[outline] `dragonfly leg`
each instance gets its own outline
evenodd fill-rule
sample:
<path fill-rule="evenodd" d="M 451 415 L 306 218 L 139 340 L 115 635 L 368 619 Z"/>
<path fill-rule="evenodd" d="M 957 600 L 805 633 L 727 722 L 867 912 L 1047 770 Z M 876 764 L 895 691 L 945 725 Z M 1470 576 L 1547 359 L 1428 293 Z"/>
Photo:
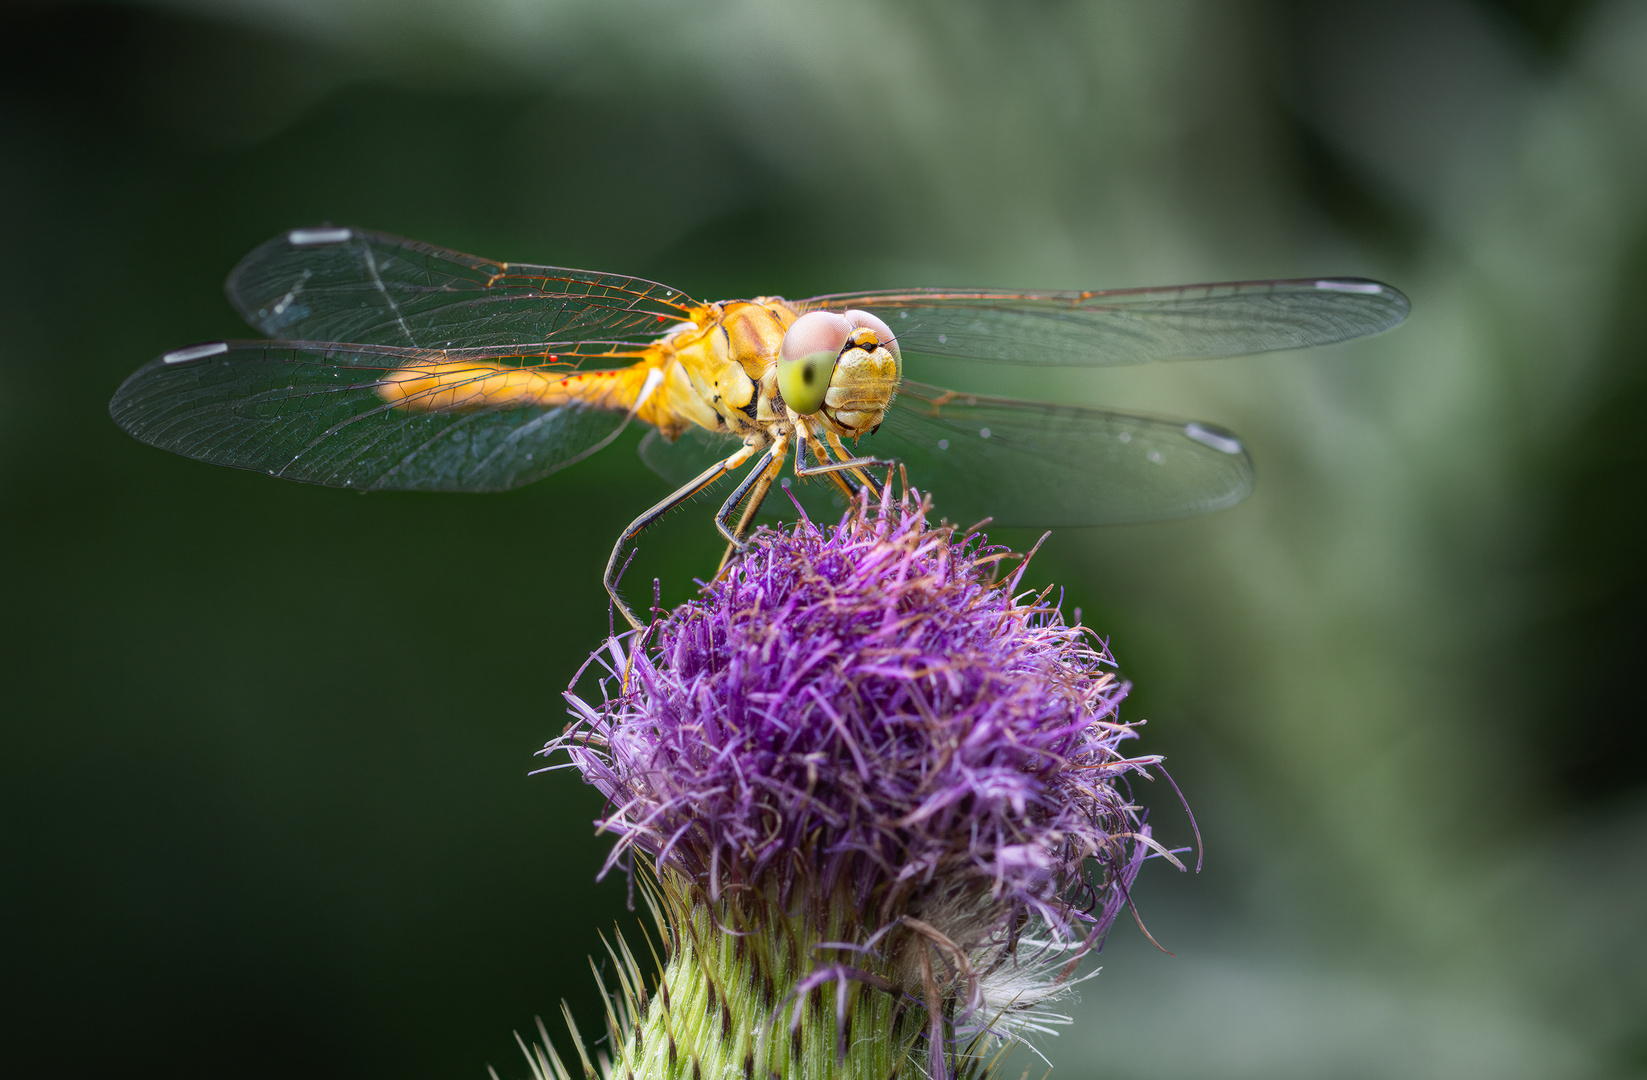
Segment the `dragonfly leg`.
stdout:
<path fill-rule="evenodd" d="M 714 465 L 636 518 L 621 534 L 609 557 L 603 581 L 614 606 L 630 625 L 636 629 L 642 629 L 643 625 L 619 594 L 617 585 L 626 561 L 625 556 L 636 536 L 671 510 L 694 497 L 732 471 L 742 466 L 755 453 L 755 448 L 746 445 L 724 460 Z"/>
<path fill-rule="evenodd" d="M 807 449 L 812 448 L 818 466 L 826 466 L 830 461 L 827 450 L 821 441 L 814 442 L 807 421 L 801 420 L 794 424 L 797 442 L 794 469 L 796 477 L 823 474 L 838 487 L 849 500 L 855 497 L 856 493 L 846 480 L 839 475 L 839 470 L 815 467 L 807 465 Z"/>
<path fill-rule="evenodd" d="M 780 442 L 769 449 L 726 501 L 715 518 L 717 527 L 730 543 L 728 559 L 732 549 L 743 550 L 746 546 L 743 538 L 747 533 L 774 480 L 781 472 L 786 456 L 786 443 Z M 733 512 L 747 494 L 748 502 L 735 527 L 729 524 Z"/>
<path fill-rule="evenodd" d="M 890 470 L 897 462 L 870 456 L 854 456 L 834 433 L 825 429 L 824 438 L 840 460 L 808 468 L 802 475 L 850 471 L 859 483 L 874 490 L 875 486 L 872 479 L 865 469 L 874 466 L 884 466 Z"/>
<path fill-rule="evenodd" d="M 781 473 L 787 456 L 787 439 L 772 446 L 724 505 L 716 519 L 717 526 L 729 542 L 717 572 L 724 571 L 734 554 L 746 550 L 748 546 L 744 539 L 773 483 Z M 728 527 L 731 513 L 748 492 L 747 503 L 735 527 Z"/>

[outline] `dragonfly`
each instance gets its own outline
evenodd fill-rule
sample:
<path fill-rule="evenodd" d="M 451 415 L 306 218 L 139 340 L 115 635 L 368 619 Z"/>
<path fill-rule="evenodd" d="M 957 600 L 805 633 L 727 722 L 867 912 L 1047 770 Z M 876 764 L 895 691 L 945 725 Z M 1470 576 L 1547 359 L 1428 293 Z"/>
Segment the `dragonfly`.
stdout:
<path fill-rule="evenodd" d="M 676 489 L 631 522 L 615 542 L 603 579 L 613 604 L 633 627 L 643 626 L 617 586 L 639 535 L 668 512 L 745 469 L 714 518 L 731 554 L 746 547 L 759 508 L 789 463 L 795 477 L 851 498 L 871 483 L 870 468 L 899 462 L 948 520 L 1056 527 L 1155 521 L 1210 512 L 1238 503 L 1253 489 L 1253 461 L 1239 438 L 1215 424 L 948 390 L 904 377 L 906 356 L 961 377 L 971 364 L 1096 368 L 1171 359 L 1211 358 L 1324 345 L 1390 329 L 1409 312 L 1407 297 L 1388 285 L 1361 278 L 1296 279 L 1096 291 L 1029 291 L 921 288 L 705 302 L 657 282 L 620 274 L 494 261 L 363 228 L 293 228 L 252 251 L 232 270 L 225 287 L 233 307 L 268 340 L 211 341 L 167 352 L 129 376 L 110 401 L 112 419 L 145 443 L 200 460 L 308 483 L 367 491 L 500 491 L 536 481 L 607 446 L 632 422 L 648 426 L 640 456 Z"/>

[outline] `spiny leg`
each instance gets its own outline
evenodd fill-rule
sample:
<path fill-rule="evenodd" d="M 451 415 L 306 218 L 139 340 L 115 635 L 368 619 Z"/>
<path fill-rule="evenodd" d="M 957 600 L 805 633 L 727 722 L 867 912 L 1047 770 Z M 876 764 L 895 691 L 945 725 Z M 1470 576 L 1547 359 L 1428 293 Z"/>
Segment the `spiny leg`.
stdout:
<path fill-rule="evenodd" d="M 870 456 L 854 456 L 844 445 L 836 434 L 825 427 L 823 434 L 830 447 L 838 457 L 838 461 L 817 467 L 812 471 L 823 472 L 850 471 L 859 482 L 873 492 L 876 488 L 872 478 L 865 470 L 872 466 L 884 466 L 890 470 L 897 462 Z"/>
<path fill-rule="evenodd" d="M 772 484 L 782 470 L 786 456 L 787 440 L 783 440 L 768 450 L 724 504 L 716 518 L 716 525 L 729 542 L 718 571 L 724 570 L 734 553 L 745 549 L 747 545 L 743 538 L 747 533 Z M 748 501 L 734 528 L 728 524 L 732 513 L 747 494 Z"/>
<path fill-rule="evenodd" d="M 807 456 L 806 451 L 810 447 L 819 466 L 827 465 L 830 461 L 826 448 L 821 442 L 814 442 L 810 432 L 808 422 L 801 418 L 796 418 L 795 429 L 797 444 L 794 470 L 797 477 L 802 477 L 822 472 L 839 488 L 849 501 L 855 498 L 856 494 L 852 487 L 839 474 L 837 470 L 823 470 L 807 465 Z"/>
<path fill-rule="evenodd" d="M 771 448 L 757 460 L 756 464 L 747 474 L 725 501 L 715 517 L 716 527 L 732 546 L 742 548 L 742 534 L 749 516 L 748 511 L 741 517 L 735 530 L 729 523 L 733 512 L 754 487 L 759 486 L 759 490 L 752 500 L 752 505 L 757 508 L 760 500 L 764 495 L 767 485 L 761 484 L 761 480 L 772 467 L 776 448 Z"/>
<path fill-rule="evenodd" d="M 620 561 L 633 539 L 670 510 L 694 497 L 730 472 L 742 466 L 754 453 L 755 447 L 744 446 L 724 460 L 714 465 L 639 516 L 623 531 L 610 554 L 603 580 L 612 603 L 634 629 L 642 629 L 643 625 L 619 595 L 617 585 L 623 568 Z"/>

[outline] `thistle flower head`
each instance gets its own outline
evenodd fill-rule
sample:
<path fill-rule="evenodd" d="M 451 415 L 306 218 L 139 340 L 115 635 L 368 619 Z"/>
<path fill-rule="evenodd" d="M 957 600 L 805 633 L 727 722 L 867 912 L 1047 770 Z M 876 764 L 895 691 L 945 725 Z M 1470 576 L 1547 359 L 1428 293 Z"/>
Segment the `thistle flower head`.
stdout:
<path fill-rule="evenodd" d="M 939 1013 L 942 1004 L 960 1030 L 1013 1031 L 1012 1014 L 1038 1004 L 1066 983 L 1075 957 L 1099 941 L 1116 916 L 1151 841 L 1125 782 L 1159 760 L 1120 752 L 1135 731 L 1117 715 L 1125 693 L 1105 643 L 1038 595 L 1018 594 L 1024 568 L 996 580 L 1008 553 L 977 535 L 928 525 L 923 504 L 911 493 L 895 500 L 888 489 L 876 506 L 865 497 L 836 526 L 760 530 L 748 550 L 693 600 L 642 631 L 612 639 L 594 659 L 604 667 L 599 702 L 568 693 L 575 720 L 544 752 L 560 751 L 609 801 L 600 826 L 617 837 L 606 869 L 640 853 L 698 904 L 724 914 L 760 908 L 815 928 L 807 938 L 867 979 Z M 833 970 L 820 952 L 812 972 Z"/>

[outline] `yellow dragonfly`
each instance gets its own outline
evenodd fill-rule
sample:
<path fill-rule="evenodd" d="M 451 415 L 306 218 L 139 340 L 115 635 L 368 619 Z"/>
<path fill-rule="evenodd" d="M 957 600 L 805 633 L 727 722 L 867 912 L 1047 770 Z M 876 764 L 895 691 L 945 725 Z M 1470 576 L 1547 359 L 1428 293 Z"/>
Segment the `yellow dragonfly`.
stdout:
<path fill-rule="evenodd" d="M 1231 506 L 1252 490 L 1251 458 L 1234 434 L 1210 424 L 949 391 L 903 378 L 906 355 L 965 363 L 1094 367 L 1315 346 L 1386 330 L 1404 319 L 1409 302 L 1390 286 L 1355 278 L 1281 280 L 1139 289 L 1035 292 L 929 288 L 704 302 L 656 282 L 618 274 L 492 261 L 387 234 L 330 226 L 290 230 L 254 250 L 230 273 L 226 293 L 248 323 L 274 340 L 208 342 L 166 353 L 127 378 L 109 405 L 115 422 L 144 442 L 190 457 L 309 483 L 362 490 L 497 491 L 531 482 L 601 449 L 633 420 L 652 428 L 640 446 L 643 460 L 678 488 L 623 530 L 608 562 L 604 582 L 619 612 L 641 625 L 617 589 L 627 553 L 646 526 L 740 468 L 750 467 L 714 517 L 731 550 L 741 548 L 764 499 L 785 468 L 851 495 L 873 465 L 900 462 L 950 520 L 1079 527 L 1187 516 Z"/>

